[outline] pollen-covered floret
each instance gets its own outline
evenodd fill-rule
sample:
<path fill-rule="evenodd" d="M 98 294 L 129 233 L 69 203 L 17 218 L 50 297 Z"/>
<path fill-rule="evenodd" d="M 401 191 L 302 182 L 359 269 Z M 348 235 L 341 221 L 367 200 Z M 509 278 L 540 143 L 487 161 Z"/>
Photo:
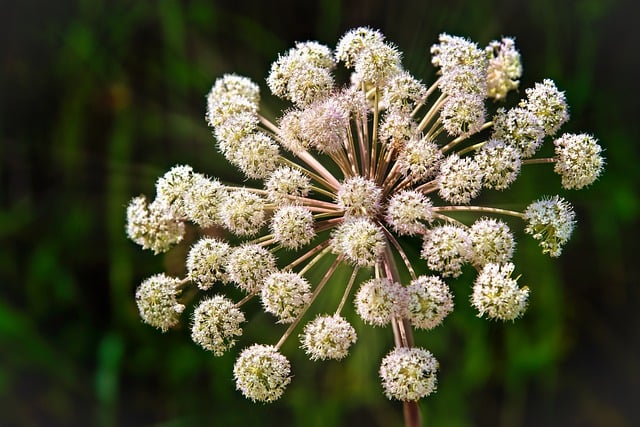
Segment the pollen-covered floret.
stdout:
<path fill-rule="evenodd" d="M 140 196 L 132 199 L 127 208 L 127 216 L 126 233 L 131 240 L 138 244 L 144 249 L 150 249 L 156 254 L 165 252 L 182 240 L 185 232 L 184 223 L 173 216 L 167 204 L 163 199 L 157 200 L 148 205 L 145 196 Z"/>
<path fill-rule="evenodd" d="M 386 82 L 401 71 L 401 54 L 393 45 L 383 42 L 366 45 L 359 53 L 355 62 L 354 72 L 352 75 L 352 82 L 357 84 L 361 83 L 368 84 L 379 87 L 384 86 Z"/>
<path fill-rule="evenodd" d="M 278 323 L 289 323 L 293 322 L 304 307 L 309 303 L 311 295 L 309 282 L 303 277 L 296 273 L 288 272 L 275 272 L 267 276 L 261 289 L 261 298 L 264 310 L 278 317 Z"/>
<path fill-rule="evenodd" d="M 283 166 L 276 169 L 265 183 L 265 188 L 267 192 L 267 198 L 272 202 L 278 205 L 282 205 L 299 204 L 295 197 L 306 197 L 309 193 L 311 187 L 311 183 L 309 177 L 298 170 L 287 166 Z"/>
<path fill-rule="evenodd" d="M 311 143 L 307 135 L 304 134 L 302 121 L 305 114 L 305 110 L 296 109 L 292 109 L 283 114 L 278 121 L 278 126 L 280 131 L 278 140 L 282 146 L 291 152 L 297 154 L 306 151 L 311 147 Z"/>
<path fill-rule="evenodd" d="M 499 108 L 494 118 L 494 124 L 493 128 L 492 139 L 497 139 L 514 146 L 519 149 L 523 158 L 531 157 L 538 150 L 542 143 L 545 133 L 542 122 L 534 113 L 525 108 L 520 107 L 517 107 L 507 110 Z"/>
<path fill-rule="evenodd" d="M 482 147 L 474 157 L 483 175 L 483 187 L 499 190 L 507 189 L 509 185 L 515 181 L 521 169 L 522 160 L 519 149 L 513 145 L 507 144 L 500 140 L 491 139 Z"/>
<path fill-rule="evenodd" d="M 201 174 L 195 174 L 193 178 L 192 185 L 187 191 L 184 197 L 184 208 L 186 216 L 189 220 L 202 227 L 209 227 L 220 223 L 220 206 L 223 200 L 228 196 L 225 187 L 216 179 L 210 179 Z"/>
<path fill-rule="evenodd" d="M 603 170 L 604 160 L 601 154 L 602 150 L 596 139 L 589 135 L 585 134 L 565 134 L 553 142 L 555 146 L 556 162 L 553 170 L 560 175 L 562 179 L 562 187 L 568 189 L 580 189 L 593 183 L 599 176 Z"/>
<path fill-rule="evenodd" d="M 526 108 L 533 113 L 540 119 L 546 135 L 553 136 L 561 126 L 569 119 L 568 108 L 564 92 L 559 91 L 553 81 L 549 79 L 545 79 L 542 83 L 536 83 L 534 87 L 526 89 L 527 99 L 520 102 L 520 106 Z"/>
<path fill-rule="evenodd" d="M 394 399 L 402 401 L 416 401 L 431 394 L 436 391 L 437 383 L 436 375 L 439 365 L 434 356 L 427 350 L 417 347 L 410 348 L 404 347 L 398 347 L 391 351 L 382 361 L 379 372 L 384 390 L 385 395 L 390 399 Z"/>
<path fill-rule="evenodd" d="M 315 237 L 315 233 L 312 214 L 307 208 L 300 206 L 283 206 L 275 211 L 274 215 L 271 222 L 271 227 L 275 240 L 285 247 L 292 249 L 296 249 L 307 244 Z"/>
<path fill-rule="evenodd" d="M 484 99 L 477 94 L 461 94 L 463 95 L 450 96 L 444 103 L 440 116 L 444 127 L 448 134 L 452 136 L 471 135 L 480 130 L 485 121 L 485 112 Z"/>
<path fill-rule="evenodd" d="M 335 65 L 330 49 L 316 42 L 303 42 L 298 44 L 284 55 L 279 57 L 273 64 L 267 80 L 267 84 L 274 95 L 290 100 L 295 104 L 302 107 L 329 94 L 333 88 L 334 83 L 331 71 Z"/>
<path fill-rule="evenodd" d="M 378 45 L 384 42 L 384 35 L 379 31 L 364 27 L 358 27 L 360 28 L 353 29 L 344 34 L 337 44 L 335 51 L 335 55 L 338 60 L 344 62 L 345 66 L 349 68 L 353 68 L 362 51 L 367 48 Z"/>
<path fill-rule="evenodd" d="M 398 283 L 386 278 L 375 278 L 367 281 L 362 284 L 355 297 L 355 302 L 356 310 L 361 319 L 366 323 L 375 326 L 384 326 L 388 324 L 394 316 L 404 317 L 407 309 L 408 295 L 405 287 Z"/>
<path fill-rule="evenodd" d="M 332 315 L 319 315 L 312 321 L 306 324 L 303 332 L 300 336 L 301 346 L 309 356 L 311 360 L 325 360 L 329 359 L 338 360 L 342 359 L 347 356 L 351 345 L 355 343 L 357 339 L 356 331 L 347 320 L 337 314 Z"/>
<path fill-rule="evenodd" d="M 384 86 L 381 104 L 387 108 L 392 108 L 406 110 L 410 110 L 416 106 L 421 104 L 426 100 L 427 94 L 427 89 L 424 84 L 413 76 L 408 72 L 404 70 L 394 75 L 389 81 L 388 84 Z"/>
<path fill-rule="evenodd" d="M 255 132 L 247 135 L 240 140 L 238 144 L 226 153 L 226 157 L 229 161 L 240 169 L 248 178 L 255 179 L 262 179 L 268 177 L 273 170 L 279 165 L 280 158 L 278 145 L 267 135 L 261 132 Z"/>
<path fill-rule="evenodd" d="M 487 91 L 487 54 L 474 43 L 461 37 L 448 35 L 443 33 L 439 38 L 439 43 L 433 45 L 431 49 L 433 65 L 440 68 L 441 75 L 438 85 L 444 94 L 456 96 L 464 94 L 474 94 L 484 97 Z"/>
<path fill-rule="evenodd" d="M 448 156 L 440 165 L 440 171 L 437 179 L 439 194 L 442 198 L 449 202 L 457 204 L 467 204 L 478 195 L 482 187 L 482 171 L 476 161 L 473 157 L 465 157 L 461 158 L 455 153 Z"/>
<path fill-rule="evenodd" d="M 258 245 L 254 244 L 244 244 L 233 249 L 228 256 L 226 268 L 230 280 L 238 285 L 238 287 L 248 293 L 256 292 L 260 290 L 266 277 L 276 270 L 276 261 L 274 256 L 269 251 Z"/>
<path fill-rule="evenodd" d="M 380 201 L 382 194 L 382 190 L 372 181 L 360 176 L 355 176 L 344 181 L 341 186 L 337 194 L 336 199 L 339 208 L 345 210 L 345 216 L 354 217 L 372 217 L 376 215 L 380 207 Z"/>
<path fill-rule="evenodd" d="M 392 108 L 386 112 L 380 124 L 379 131 L 379 138 L 381 142 L 388 144 L 395 149 L 402 149 L 407 142 L 417 136 L 417 125 L 411 116 L 411 112 L 404 109 L 396 108 Z"/>
<path fill-rule="evenodd" d="M 290 369 L 290 364 L 287 358 L 278 352 L 276 347 L 267 345 L 255 344 L 243 350 L 234 365 L 233 371 L 237 389 L 246 397 L 252 401 L 271 402 L 280 398 L 291 380 Z"/>
<path fill-rule="evenodd" d="M 264 200 L 257 195 L 245 189 L 239 189 L 234 191 L 230 191 L 225 199 L 220 206 L 220 215 L 223 225 L 232 232 L 238 235 L 245 236 L 249 236 L 257 234 L 265 222 Z"/>
<path fill-rule="evenodd" d="M 383 231 L 376 224 L 365 218 L 354 218 L 343 222 L 332 234 L 332 238 L 331 242 L 333 251 L 338 254 L 342 255 L 352 264 L 363 267 L 371 267 L 380 259 L 385 247 L 385 237 Z"/>
<path fill-rule="evenodd" d="M 243 97 L 257 105 L 260 101 L 259 86 L 247 77 L 241 76 L 234 74 L 227 74 L 219 78 L 218 78 L 208 94 L 209 102 L 215 103 L 219 100 L 227 97 L 236 96 Z"/>
<path fill-rule="evenodd" d="M 241 336 L 243 332 L 240 325 L 245 321 L 245 315 L 236 307 L 232 301 L 225 297 L 217 295 L 201 301 L 194 311 L 191 332 L 191 336 L 194 342 L 206 350 L 210 351 L 216 356 L 220 356 L 235 345 L 237 337 Z"/>
<path fill-rule="evenodd" d="M 217 280 L 225 283 L 229 280 L 225 268 L 230 247 L 227 243 L 214 238 L 204 237 L 194 244 L 190 250 L 186 261 L 186 265 L 189 279 L 196 283 L 199 288 L 203 290 L 209 289 Z"/>
<path fill-rule="evenodd" d="M 225 120 L 215 125 L 213 132 L 217 142 L 217 146 L 220 152 L 225 156 L 236 148 L 245 137 L 253 133 L 257 130 L 259 120 L 256 112 L 250 111 L 242 111 L 225 118 Z"/>
<path fill-rule="evenodd" d="M 529 295 L 529 290 L 527 287 L 519 288 L 517 284 L 517 279 L 512 279 L 511 276 L 515 266 L 511 263 L 502 264 L 490 263 L 485 265 L 474 283 L 473 292 L 471 299 L 472 304 L 478 311 L 478 316 L 481 317 L 485 315 L 490 319 L 513 320 L 522 315 L 526 309 Z"/>
<path fill-rule="evenodd" d="M 454 309 L 453 297 L 446 283 L 439 276 L 420 276 L 412 281 L 407 288 L 408 300 L 407 317 L 414 327 L 422 329 L 432 329 L 442 323 L 443 319 Z"/>
<path fill-rule="evenodd" d="M 471 242 L 470 260 L 477 268 L 488 263 L 504 263 L 510 260 L 512 256 L 515 244 L 513 236 L 507 224 L 502 221 L 491 218 L 483 218 L 476 221 L 469 230 L 469 235 Z"/>
<path fill-rule="evenodd" d="M 300 116 L 300 132 L 318 152 L 331 154 L 336 152 L 342 148 L 347 139 L 347 132 L 349 124 L 349 113 L 338 97 L 327 97 L 313 103 L 302 112 Z"/>
<path fill-rule="evenodd" d="M 557 195 L 551 198 L 544 198 L 533 203 L 528 206 L 524 213 L 524 217 L 527 224 L 525 228 L 525 232 L 532 235 L 533 238 L 540 241 L 539 244 L 543 249 L 543 253 L 547 253 L 554 258 L 561 254 L 562 247 L 569 239 L 573 230 L 575 222 L 575 214 L 570 204 L 562 198 Z"/>
<path fill-rule="evenodd" d="M 183 165 L 179 165 L 172 168 L 156 181 L 156 199 L 161 199 L 166 202 L 174 217 L 182 219 L 187 217 L 184 202 L 184 196 L 192 186 L 195 174 L 193 170 L 190 166 Z"/>
<path fill-rule="evenodd" d="M 140 285 L 136 291 L 136 301 L 140 316 L 144 322 L 164 332 L 179 323 L 179 318 L 185 307 L 184 305 L 178 302 L 177 298 L 180 293 L 178 287 L 181 280 L 162 274 L 158 274 L 144 280 Z"/>
<path fill-rule="evenodd" d="M 232 74 L 228 74 L 218 79 L 217 79 L 207 96 L 207 112 L 206 117 L 210 126 L 217 127 L 224 124 L 235 117 L 247 113 L 252 116 L 256 117 L 260 98 L 259 95 L 259 86 L 247 78 Z"/>
<path fill-rule="evenodd" d="M 516 50 L 513 38 L 503 38 L 500 42 L 496 41 L 492 41 L 485 49 L 489 57 L 488 62 L 487 85 L 487 93 L 488 97 L 498 100 L 504 99 L 510 90 L 517 90 L 519 83 L 519 79 L 522 74 L 522 69 L 520 53 Z"/>
<path fill-rule="evenodd" d="M 429 198 L 417 191 L 413 190 L 404 190 L 393 195 L 390 199 L 387 208 L 387 212 L 384 220 L 400 235 L 412 235 L 422 233 L 426 230 L 425 222 L 430 222 L 433 215 L 433 206 Z"/>
<path fill-rule="evenodd" d="M 413 138 L 408 141 L 401 150 L 397 159 L 397 164 L 401 172 L 415 182 L 420 182 L 432 177 L 439 170 L 443 155 L 439 147 L 433 142 L 428 140 Z"/>
<path fill-rule="evenodd" d="M 458 277 L 462 272 L 462 267 L 468 260 L 471 248 L 471 241 L 468 232 L 460 226 L 442 225 L 432 228 L 425 237 L 421 255 L 427 262 L 430 269 L 440 272 L 445 277 Z"/>

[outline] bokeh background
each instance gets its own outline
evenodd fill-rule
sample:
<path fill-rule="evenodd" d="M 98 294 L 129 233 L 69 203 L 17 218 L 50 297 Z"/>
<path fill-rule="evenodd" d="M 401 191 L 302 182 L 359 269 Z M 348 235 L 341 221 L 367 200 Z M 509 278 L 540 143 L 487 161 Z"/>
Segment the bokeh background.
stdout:
<path fill-rule="evenodd" d="M 520 234 L 516 264 L 533 293 L 526 317 L 506 325 L 476 318 L 468 303 L 470 272 L 452 284 L 458 309 L 435 332 L 417 332 L 417 342 L 433 351 L 441 363 L 439 392 L 421 402 L 425 426 L 640 426 L 640 309 L 638 254 L 640 65 L 637 49 L 640 39 L 633 0 L 537 1 L 279 1 L 163 0 L 151 1 L 97 0 L 1 1 L 0 16 L 0 426 L 306 426 L 401 426 L 401 405 L 385 400 L 377 376 L 378 362 L 393 344 L 390 331 L 357 326 L 360 339 L 351 357 L 341 363 L 309 363 L 292 339 L 283 349 L 292 362 L 296 377 L 283 398 L 273 405 L 251 404 L 234 391 L 231 369 L 237 351 L 217 359 L 193 344 L 185 327 L 164 334 L 139 322 L 134 300 L 135 288 L 142 279 L 160 271 L 183 275 L 187 245 L 180 245 L 167 255 L 155 257 L 125 239 L 124 209 L 130 198 L 141 193 L 153 197 L 155 179 L 174 164 L 190 164 L 197 170 L 230 181 L 242 180 L 219 156 L 204 120 L 205 95 L 215 79 L 227 71 L 247 75 L 262 85 L 265 115 L 274 117 L 283 104 L 269 96 L 264 81 L 271 62 L 296 41 L 317 40 L 333 47 L 344 31 L 361 24 L 379 29 L 404 52 L 404 66 L 428 83 L 434 77 L 428 51 L 441 31 L 469 37 L 482 45 L 503 35 L 515 37 L 524 61 L 523 89 L 548 76 L 566 93 L 573 117 L 562 131 L 595 133 L 606 150 L 607 173 L 588 190 L 561 193 L 574 203 L 580 224 L 560 259 L 549 260 L 528 237 Z M 544 167 L 536 167 L 511 192 L 499 195 L 523 206 L 535 198 L 558 191 L 560 180 Z M 238 348 L 255 341 L 273 344 L 282 332 L 256 305 L 248 307 L 251 323 Z"/>

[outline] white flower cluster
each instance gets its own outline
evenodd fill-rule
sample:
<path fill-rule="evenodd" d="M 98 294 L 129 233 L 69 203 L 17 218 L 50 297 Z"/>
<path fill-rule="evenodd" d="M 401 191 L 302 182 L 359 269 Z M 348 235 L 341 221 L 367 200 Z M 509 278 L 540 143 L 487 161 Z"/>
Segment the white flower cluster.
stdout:
<path fill-rule="evenodd" d="M 223 156 L 259 186 L 238 186 L 212 179 L 182 164 L 174 167 L 156 181 L 156 198 L 149 203 L 143 196 L 133 198 L 128 206 L 126 233 L 135 243 L 158 254 L 182 242 L 186 235 L 200 235 L 188 251 L 184 279 L 159 274 L 144 280 L 137 290 L 136 299 L 142 320 L 164 332 L 178 324 L 187 299 L 200 292 L 214 294 L 205 296 L 193 312 L 191 335 L 195 342 L 218 357 L 242 340 L 243 304 L 256 296 L 275 322 L 289 325 L 276 345 L 254 344 L 243 349 L 234 366 L 235 387 L 251 401 L 271 402 L 281 397 L 292 378 L 290 364 L 279 348 L 293 334 L 311 360 L 344 359 L 357 339 L 356 329 L 341 311 L 349 301 L 363 324 L 393 329 L 396 346 L 382 361 L 379 373 L 387 397 L 410 403 L 436 391 L 438 362 L 430 352 L 414 344 L 412 329 L 431 330 L 444 322 L 454 308 L 454 296 L 445 280 L 476 270 L 477 278 L 466 296 L 481 318 L 512 320 L 524 315 L 530 291 L 513 280 L 515 240 L 511 224 L 497 216 L 521 221 L 525 232 L 538 240 L 543 253 L 558 257 L 572 232 L 576 219 L 570 204 L 558 196 L 542 198 L 521 211 L 482 205 L 480 192 L 498 190 L 504 194 L 530 164 L 552 164 L 565 189 L 580 189 L 593 183 L 603 171 L 602 150 L 594 137 L 586 134 L 555 135 L 568 119 L 567 98 L 550 79 L 524 90 L 525 99 L 509 101 L 510 94 L 518 88 L 523 68 L 513 38 L 504 38 L 482 47 L 466 39 L 442 33 L 430 52 L 439 76 L 428 86 L 403 68 L 400 51 L 377 30 L 356 27 L 340 39 L 335 50 L 314 41 L 301 42 L 275 60 L 266 81 L 271 93 L 292 104 L 275 120 L 261 115 L 259 86 L 246 77 L 230 74 L 217 79 L 207 97 L 207 119 Z M 340 301 L 303 326 L 299 325 L 325 285 L 343 291 Z M 245 294 L 241 301 L 231 301 L 220 284 L 232 284 Z M 555 157 L 536 157 L 547 138 L 554 138 Z M 332 74 L 340 62 L 352 75 L 343 85 Z M 352 271 L 349 281 L 337 280 L 339 267 Z M 406 248 L 421 241 L 420 258 Z M 241 241 L 235 245 L 225 238 L 229 233 Z M 488 100 L 512 103 L 495 108 Z M 320 281 L 310 280 L 320 270 Z"/>

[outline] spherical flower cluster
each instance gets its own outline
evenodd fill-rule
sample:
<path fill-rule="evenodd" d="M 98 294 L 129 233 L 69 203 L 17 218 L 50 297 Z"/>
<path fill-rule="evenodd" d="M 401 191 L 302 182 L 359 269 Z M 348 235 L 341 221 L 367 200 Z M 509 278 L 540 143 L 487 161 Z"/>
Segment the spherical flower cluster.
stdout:
<path fill-rule="evenodd" d="M 379 133 L 379 137 L 381 141 L 388 144 L 395 149 L 402 150 L 407 142 L 413 138 L 417 133 L 417 126 L 410 114 L 412 112 L 397 108 L 388 110 L 380 124 Z"/>
<path fill-rule="evenodd" d="M 310 179 L 300 171 L 286 166 L 274 170 L 270 177 L 265 183 L 265 187 L 270 201 L 278 205 L 293 204 L 297 204 L 297 198 L 308 196 L 311 186 Z"/>
<path fill-rule="evenodd" d="M 372 266 L 379 260 L 385 247 L 385 239 L 382 230 L 376 225 L 366 218 L 354 218 L 356 219 L 347 220 L 334 230 L 332 241 L 332 245 L 334 252 L 342 255 L 352 264 L 363 267 Z"/>
<path fill-rule="evenodd" d="M 502 221 L 491 218 L 483 218 L 476 221 L 469 230 L 469 234 L 471 245 L 471 249 L 469 257 L 472 263 L 476 266 L 482 266 L 488 263 L 504 263 L 510 260 L 512 256 L 515 244 L 513 236 L 507 224 Z"/>
<path fill-rule="evenodd" d="M 271 223 L 271 229 L 276 240 L 286 248 L 296 249 L 307 244 L 314 238 L 315 234 L 313 223 L 313 217 L 311 213 L 307 208 L 300 206 L 285 206 L 275 211 Z"/>
<path fill-rule="evenodd" d="M 448 98 L 443 107 L 441 113 L 441 118 L 445 130 L 452 136 L 471 135 L 479 131 L 485 122 L 485 117 L 484 98 L 477 94 L 465 94 L 457 96 L 452 96 Z"/>
<path fill-rule="evenodd" d="M 344 62 L 346 67 L 355 69 L 351 79 L 356 84 L 370 84 L 376 86 L 382 86 L 390 79 L 401 71 L 400 60 L 401 56 L 395 47 L 385 42 L 384 37 L 380 32 L 366 28 L 359 28 L 345 34 L 339 42 L 336 48 L 336 58 Z"/>
<path fill-rule="evenodd" d="M 227 192 L 223 184 L 215 179 L 210 179 L 201 174 L 194 174 L 191 187 L 189 187 L 184 195 L 184 211 L 188 219 L 201 227 L 210 227 L 220 223 L 220 206 L 227 196 Z"/>
<path fill-rule="evenodd" d="M 436 276 L 420 276 L 413 280 L 407 288 L 408 299 L 407 310 L 407 317 L 413 326 L 420 329 L 432 329 L 440 324 L 443 320 L 454 308 L 453 297 L 448 287 L 440 277 Z"/>
<path fill-rule="evenodd" d="M 443 93 L 454 96 L 462 94 L 475 94 L 486 97 L 487 89 L 487 54 L 478 45 L 463 38 L 442 33 L 439 38 L 440 43 L 431 47 L 433 65 L 439 67 L 442 75 L 439 81 L 439 86 Z"/>
<path fill-rule="evenodd" d="M 197 283 L 198 287 L 203 290 L 209 289 L 216 281 L 227 282 L 228 278 L 226 271 L 226 265 L 230 247 L 227 243 L 217 239 L 205 237 L 199 240 L 190 250 L 186 261 L 186 265 L 189 279 Z"/>
<path fill-rule="evenodd" d="M 398 347 L 391 351 L 382 361 L 379 371 L 385 395 L 390 399 L 405 401 L 415 401 L 427 396 L 436 391 L 438 363 L 434 356 L 427 350 L 416 347 L 412 348 Z"/>
<path fill-rule="evenodd" d="M 326 95 L 333 89 L 334 84 L 331 72 L 335 65 L 331 52 L 329 48 L 316 42 L 297 43 L 295 48 L 290 49 L 285 55 L 281 56 L 273 64 L 267 80 L 268 85 L 273 94 L 288 99 L 298 106 L 305 106 Z"/>
<path fill-rule="evenodd" d="M 253 82 L 248 78 L 232 74 L 227 74 L 216 80 L 207 97 L 207 120 L 211 126 L 218 126 L 234 116 L 246 112 L 256 115 L 258 108 L 258 104 L 260 99 L 259 92 L 259 86 Z M 235 110 L 236 114 L 233 114 L 231 110 Z"/>
<path fill-rule="evenodd" d="M 309 302 L 311 295 L 309 282 L 304 278 L 296 273 L 288 272 L 275 272 L 267 276 L 261 289 L 261 298 L 265 311 L 275 315 L 279 319 L 277 323 L 289 323 L 293 322 L 301 311 Z"/>
<path fill-rule="evenodd" d="M 524 312 L 527 306 L 529 291 L 528 287 L 520 288 L 517 285 L 517 279 L 512 279 L 511 276 L 515 266 L 511 263 L 507 263 L 503 265 L 494 263 L 488 263 L 484 267 L 476 279 L 473 288 L 473 293 L 471 299 L 472 304 L 478 311 L 478 316 L 481 317 L 485 315 L 491 319 L 509 320 L 513 320 L 521 316 Z"/>
<path fill-rule="evenodd" d="M 527 223 L 525 228 L 525 232 L 531 234 L 534 239 L 539 240 L 544 253 L 548 253 L 551 257 L 556 257 L 560 255 L 563 246 L 569 239 L 573 230 L 575 222 L 575 215 L 570 204 L 565 200 L 557 195 L 551 198 L 545 198 L 537 201 L 528 206 L 524 213 L 524 217 Z"/>
<path fill-rule="evenodd" d="M 321 153 L 327 153 L 332 154 L 338 152 L 342 147 L 347 138 L 347 132 L 349 124 L 349 111 L 340 99 L 330 97 L 321 99 L 308 106 L 300 115 L 299 130 L 300 134 L 308 141 L 310 145 Z"/>
<path fill-rule="evenodd" d="M 135 296 L 140 316 L 144 322 L 165 332 L 170 328 L 179 323 L 179 318 L 185 307 L 184 305 L 178 302 L 177 298 L 180 293 L 178 287 L 180 283 L 179 279 L 174 278 L 161 274 L 157 274 L 143 281 L 138 288 Z"/>
<path fill-rule="evenodd" d="M 329 359 L 340 360 L 347 356 L 351 345 L 355 343 L 357 339 L 356 331 L 347 320 L 341 316 L 337 315 L 319 315 L 312 321 L 305 325 L 303 334 L 300 337 L 302 347 L 312 360 L 325 360 Z"/>
<path fill-rule="evenodd" d="M 379 278 L 366 281 L 362 284 L 355 297 L 356 310 L 358 314 L 365 322 L 374 326 L 385 326 L 392 320 L 393 316 L 403 316 L 407 307 L 407 293 L 405 288 L 400 284 L 386 278 Z"/>
<path fill-rule="evenodd" d="M 527 158 L 534 155 L 541 145 L 545 134 L 542 121 L 531 111 L 525 108 L 520 107 L 516 107 L 508 110 L 499 109 L 494 118 L 494 122 L 492 138 L 513 146 L 519 150 L 523 158 Z"/>
<path fill-rule="evenodd" d="M 519 53 L 516 49 L 514 40 L 511 38 L 503 38 L 500 42 L 496 41 L 491 42 L 485 49 L 489 56 L 487 78 L 487 93 L 488 97 L 498 100 L 504 99 L 509 91 L 517 89 L 522 72 L 521 58 Z"/>
<path fill-rule="evenodd" d="M 428 90 L 423 83 L 406 71 L 400 71 L 392 77 L 384 88 L 383 96 L 381 101 L 382 105 L 389 109 L 397 111 L 405 111 L 412 107 L 422 104 L 426 99 Z"/>
<path fill-rule="evenodd" d="M 303 127 L 304 110 L 292 109 L 281 116 L 278 122 L 279 136 L 280 136 L 279 141 L 283 147 L 293 153 L 298 154 L 304 152 L 310 148 L 311 148 L 311 144 L 304 134 Z"/>
<path fill-rule="evenodd" d="M 457 154 L 452 154 L 443 161 L 440 167 L 440 172 L 437 179 L 439 192 L 440 196 L 447 201 L 458 204 L 467 204 L 478 195 L 482 187 L 482 172 L 476 160 L 471 157 L 460 158 Z"/>
<path fill-rule="evenodd" d="M 468 232 L 459 226 L 445 225 L 433 227 L 425 237 L 421 255 L 427 262 L 428 265 L 432 270 L 440 272 L 444 277 L 458 277 L 462 272 L 462 266 L 467 262 L 471 248 L 470 238 Z"/>
<path fill-rule="evenodd" d="M 223 225 L 234 233 L 243 236 L 249 236 L 257 234 L 265 222 L 264 202 L 262 198 L 244 189 L 240 189 L 235 191 L 230 192 L 220 206 L 220 214 Z"/>
<path fill-rule="evenodd" d="M 189 166 L 183 165 L 177 165 L 172 168 L 156 181 L 156 191 L 157 199 L 164 200 L 175 218 L 187 218 L 184 200 L 184 196 L 192 186 L 194 175 L 193 169 Z"/>
<path fill-rule="evenodd" d="M 274 346 L 255 344 L 242 351 L 235 364 L 233 371 L 237 389 L 246 397 L 252 401 L 271 402 L 280 398 L 287 386 L 291 382 L 290 369 L 290 364 L 286 357 L 279 353 Z"/>
<path fill-rule="evenodd" d="M 274 256 L 268 251 L 262 247 L 254 244 L 245 244 L 235 248 L 229 253 L 227 261 L 226 270 L 229 276 L 230 281 L 236 283 L 238 287 L 248 293 L 258 292 L 263 284 L 264 279 L 270 274 L 276 270 L 276 261 Z"/>
<path fill-rule="evenodd" d="M 505 190 L 509 185 L 515 181 L 521 169 L 521 154 L 519 149 L 500 140 L 491 139 L 484 145 L 474 157 L 483 175 L 483 187 L 499 190 Z"/>
<path fill-rule="evenodd" d="M 226 155 L 228 161 L 239 168 L 248 178 L 255 179 L 260 179 L 268 177 L 278 166 L 280 161 L 278 145 L 266 134 L 261 132 L 253 132 L 240 139 L 237 145 L 229 148 Z"/>
<path fill-rule="evenodd" d="M 412 139 L 407 142 L 398 156 L 397 163 L 400 171 L 414 181 L 418 182 L 426 180 L 436 174 L 439 169 L 443 155 L 439 147 L 431 141 L 419 139 Z"/>
<path fill-rule="evenodd" d="M 357 176 L 344 181 L 337 194 L 336 200 L 339 208 L 344 210 L 346 216 L 364 216 L 371 217 L 378 213 L 382 191 L 378 188 L 374 182 L 359 176 Z"/>
<path fill-rule="evenodd" d="M 433 215 L 432 208 L 433 206 L 430 200 L 422 194 L 413 190 L 405 190 L 395 194 L 390 198 L 385 219 L 388 224 L 400 235 L 412 235 L 425 232 L 426 228 L 424 222 L 430 222 Z"/>
<path fill-rule="evenodd" d="M 554 167 L 554 171 L 560 175 L 562 179 L 562 186 L 567 189 L 580 189 L 593 183 L 599 176 L 602 173 L 604 162 L 601 154 L 602 150 L 593 136 L 582 134 L 564 134 L 554 142 L 557 161 Z"/>
<path fill-rule="evenodd" d="M 194 311 L 191 332 L 191 336 L 194 342 L 203 348 L 210 351 L 216 356 L 220 356 L 229 349 L 235 345 L 236 337 L 241 336 L 243 331 L 239 325 L 245 321 L 245 315 L 236 307 L 232 301 L 225 297 L 217 295 L 208 299 L 201 301 Z"/>
<path fill-rule="evenodd" d="M 541 83 L 536 83 L 534 87 L 526 89 L 527 99 L 522 101 L 521 105 L 533 113 L 541 122 L 546 135 L 553 136 L 557 131 L 569 118 L 568 109 L 564 93 L 558 90 L 554 82 L 550 79 L 546 79 Z"/>
<path fill-rule="evenodd" d="M 172 214 L 168 206 L 163 199 L 159 199 L 148 205 L 145 196 L 139 196 L 131 200 L 127 208 L 127 216 L 126 233 L 131 240 L 138 244 L 144 249 L 150 249 L 156 254 L 168 251 L 174 245 L 182 241 L 185 233 L 184 225 L 182 221 L 176 219 Z"/>

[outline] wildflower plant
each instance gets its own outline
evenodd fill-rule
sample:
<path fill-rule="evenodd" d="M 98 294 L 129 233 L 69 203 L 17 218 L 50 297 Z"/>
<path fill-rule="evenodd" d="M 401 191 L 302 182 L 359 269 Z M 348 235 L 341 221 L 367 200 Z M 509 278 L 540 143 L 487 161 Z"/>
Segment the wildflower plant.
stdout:
<path fill-rule="evenodd" d="M 453 295 L 445 280 L 462 275 L 465 264 L 477 269 L 477 277 L 467 296 L 480 317 L 511 322 L 526 311 L 530 289 L 519 284 L 512 258 L 516 241 L 504 217 L 521 219 L 524 231 L 540 242 L 542 252 L 557 258 L 572 232 L 576 220 L 570 203 L 558 196 L 545 196 L 516 211 L 474 202 L 482 191 L 504 191 L 532 164 L 552 164 L 564 189 L 580 189 L 592 183 L 603 171 L 602 149 L 591 135 L 556 134 L 569 117 L 565 94 L 549 79 L 524 90 L 524 97 L 511 108 L 493 106 L 518 88 L 522 69 L 519 53 L 510 37 L 491 42 L 485 49 L 464 38 L 443 34 L 431 48 L 432 62 L 439 72 L 430 87 L 402 68 L 400 51 L 377 30 L 358 28 L 345 33 L 334 50 L 316 42 L 298 43 L 274 62 L 266 80 L 271 93 L 292 103 L 274 122 L 259 113 L 260 92 L 257 83 L 233 73 L 217 79 L 207 97 L 207 119 L 221 153 L 259 187 L 237 186 L 211 178 L 183 164 L 174 167 L 157 180 L 155 199 L 150 203 L 142 196 L 133 198 L 127 210 L 127 234 L 133 241 L 158 255 L 183 240 L 186 226 L 203 229 L 188 254 L 184 279 L 159 274 L 143 281 L 135 295 L 143 321 L 165 332 L 178 323 L 189 296 L 198 299 L 191 321 L 193 341 L 216 356 L 228 351 L 242 338 L 243 304 L 255 297 L 276 322 L 289 325 L 278 342 L 253 344 L 241 351 L 233 371 L 237 389 L 250 400 L 268 402 L 281 398 L 292 378 L 290 361 L 279 351 L 286 339 L 299 339 L 300 346 L 311 360 L 343 359 L 357 342 L 357 331 L 342 312 L 349 300 L 365 325 L 393 328 L 395 346 L 381 362 L 379 374 L 386 397 L 404 401 L 406 421 L 411 425 L 419 419 L 416 402 L 436 391 L 438 362 L 433 354 L 415 344 L 412 329 L 430 330 L 440 325 L 454 308 Z M 316 319 L 304 318 L 321 291 L 330 286 L 343 294 L 333 306 L 319 308 Z M 553 140 L 555 157 L 535 157 L 545 140 Z M 246 294 L 240 301 L 231 301 L 222 285 L 234 285 Z M 333 77 L 338 65 L 351 71 L 350 80 L 341 86 Z M 340 265 L 352 269 L 349 281 L 331 280 Z M 233 239 L 211 238 L 205 230 L 213 226 L 225 230 Z M 420 259 L 409 256 L 405 246 L 421 238 Z M 310 271 L 326 267 L 319 281 L 309 282 Z M 459 212 L 474 214 L 471 224 L 459 220 Z M 292 262 L 280 261 L 282 253 L 294 254 Z M 415 266 L 420 263 L 429 274 L 417 275 Z M 194 292 L 182 292 L 189 285 Z M 521 203 L 514 194 L 510 200 Z"/>

